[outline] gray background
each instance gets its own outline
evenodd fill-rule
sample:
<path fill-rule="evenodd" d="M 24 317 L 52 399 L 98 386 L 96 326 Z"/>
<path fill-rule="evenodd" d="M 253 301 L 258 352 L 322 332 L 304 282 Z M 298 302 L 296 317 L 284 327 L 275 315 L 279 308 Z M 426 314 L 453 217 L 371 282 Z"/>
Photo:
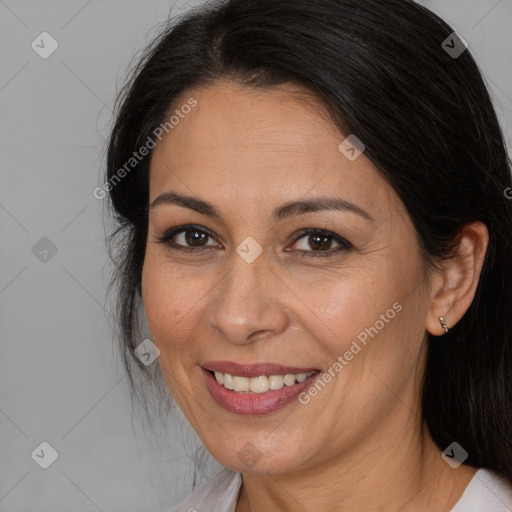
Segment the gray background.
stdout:
<path fill-rule="evenodd" d="M 192 439 L 190 446 L 197 446 L 197 439 L 183 431 L 183 416 L 168 424 L 168 430 L 153 438 L 139 412 L 132 417 L 127 382 L 104 309 L 108 263 L 104 239 L 103 203 L 91 194 L 99 183 L 114 97 L 133 58 L 156 33 L 159 24 L 166 20 L 172 4 L 168 1 L 102 0 L 0 0 L 1 65 L 0 86 L 1 138 L 0 211 L 0 327 L 1 331 L 0 387 L 0 511 L 18 512 L 37 511 L 166 511 L 191 492 L 191 450 L 184 439 Z M 489 84 L 510 151 L 512 127 L 512 30 L 512 0 L 439 0 L 421 2 L 441 15 L 466 39 Z M 47 60 L 40 57 L 30 45 L 45 30 L 58 42 L 58 48 Z M 58 457 L 48 469 L 42 469 L 30 455 L 45 440 L 58 452 Z M 171 12 L 180 13 L 194 2 L 176 2 Z"/>

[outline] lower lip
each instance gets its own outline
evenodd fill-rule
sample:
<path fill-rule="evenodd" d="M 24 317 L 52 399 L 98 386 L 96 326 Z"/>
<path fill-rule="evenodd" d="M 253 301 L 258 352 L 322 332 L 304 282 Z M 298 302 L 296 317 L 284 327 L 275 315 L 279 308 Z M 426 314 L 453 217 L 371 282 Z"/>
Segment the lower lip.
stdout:
<path fill-rule="evenodd" d="M 242 393 L 226 389 L 223 385 L 219 384 L 214 376 L 208 371 L 201 367 L 201 369 L 205 377 L 207 388 L 215 402 L 228 411 L 238 414 L 247 415 L 257 415 L 268 414 L 284 407 L 298 397 L 302 391 L 309 387 L 320 374 L 320 372 L 315 373 L 302 382 L 289 386 L 285 386 L 278 390 L 271 390 L 264 393 Z"/>

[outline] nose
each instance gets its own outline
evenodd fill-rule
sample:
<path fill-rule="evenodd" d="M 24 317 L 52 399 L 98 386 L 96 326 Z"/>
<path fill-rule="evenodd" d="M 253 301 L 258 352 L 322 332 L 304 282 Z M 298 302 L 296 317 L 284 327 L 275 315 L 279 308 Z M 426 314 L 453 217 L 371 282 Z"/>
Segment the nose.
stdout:
<path fill-rule="evenodd" d="M 219 331 L 224 338 L 233 344 L 245 344 L 276 335 L 286 331 L 289 321 L 285 298 L 290 292 L 279 279 L 264 253 L 251 263 L 246 262 L 238 253 L 233 252 L 221 282 L 211 292 L 215 298 L 212 303 L 209 318 L 210 326 L 215 330 Z"/>

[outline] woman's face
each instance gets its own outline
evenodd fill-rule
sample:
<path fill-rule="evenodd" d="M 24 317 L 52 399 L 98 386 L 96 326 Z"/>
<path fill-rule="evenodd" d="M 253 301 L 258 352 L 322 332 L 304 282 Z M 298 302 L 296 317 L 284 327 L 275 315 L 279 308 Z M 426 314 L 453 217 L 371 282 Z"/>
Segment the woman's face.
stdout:
<path fill-rule="evenodd" d="M 382 179 L 366 156 L 350 149 L 339 132 L 316 100 L 290 93 L 290 86 L 264 91 L 219 82 L 214 86 L 188 92 L 176 103 L 179 119 L 157 145 L 152 156 L 150 178 L 150 214 L 142 284 L 144 305 L 153 341 L 161 351 L 158 361 L 173 396 L 212 455 L 224 465 L 238 471 L 283 473 L 322 463 L 360 447 L 384 446 L 415 422 L 425 353 L 423 341 L 429 306 L 428 289 L 411 221 L 394 190 Z M 157 241 L 174 227 L 194 224 L 161 243 Z M 198 102 L 193 108 L 181 108 L 192 97 Z M 177 195 L 195 199 L 187 203 L 176 200 Z M 222 386 L 208 370 L 218 370 Z M 321 232 L 303 234 L 308 228 Z M 315 204 L 299 206 L 315 198 Z"/>

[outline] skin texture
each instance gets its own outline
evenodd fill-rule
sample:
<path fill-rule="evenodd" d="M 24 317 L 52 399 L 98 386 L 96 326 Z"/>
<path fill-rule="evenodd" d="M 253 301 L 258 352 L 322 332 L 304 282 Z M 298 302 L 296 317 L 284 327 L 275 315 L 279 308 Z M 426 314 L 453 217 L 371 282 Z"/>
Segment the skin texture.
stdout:
<path fill-rule="evenodd" d="M 443 264 L 443 271 L 427 274 L 421 259 L 413 225 L 398 196 L 363 154 L 351 162 L 337 148 L 344 139 L 318 102 L 299 88 L 289 85 L 263 91 L 220 81 L 210 87 L 188 91 L 174 104 L 177 109 L 192 95 L 199 104 L 159 141 L 152 157 L 150 173 L 150 201 L 170 190 L 212 202 L 222 215 L 218 220 L 177 205 L 162 204 L 150 210 L 146 252 L 142 280 L 143 300 L 152 337 L 161 352 L 159 362 L 170 391 L 211 454 L 224 465 L 244 475 L 236 511 L 363 511 L 448 511 L 455 505 L 477 468 L 464 465 L 455 470 L 448 465 L 422 425 L 419 394 L 426 353 L 425 330 L 440 337 L 444 332 L 439 317 L 452 329 L 470 306 L 476 289 L 488 241 L 487 228 L 480 222 L 465 227 L 457 257 Z M 403 307 L 306 406 L 296 400 L 276 412 L 259 416 L 244 416 L 228 412 L 212 401 L 199 365 L 215 359 L 249 363 L 266 361 L 327 371 L 364 329 L 374 325 L 395 302 Z M 282 203 L 316 196 L 338 196 L 368 211 L 374 222 L 350 212 L 326 211 L 299 214 L 272 224 L 270 212 Z M 181 252 L 157 241 L 170 228 L 190 223 L 209 229 L 214 235 L 194 244 L 203 248 L 194 253 Z M 299 253 L 321 252 L 315 241 L 299 232 L 307 228 L 321 228 L 346 239 L 354 247 L 336 252 L 337 242 L 327 237 L 325 245 L 331 256 L 314 258 Z M 236 253 L 236 247 L 250 235 L 264 250 L 250 265 Z M 237 454 L 248 442 L 261 456 L 250 469 Z M 177 245 L 188 246 L 183 232 L 173 238 Z"/>

